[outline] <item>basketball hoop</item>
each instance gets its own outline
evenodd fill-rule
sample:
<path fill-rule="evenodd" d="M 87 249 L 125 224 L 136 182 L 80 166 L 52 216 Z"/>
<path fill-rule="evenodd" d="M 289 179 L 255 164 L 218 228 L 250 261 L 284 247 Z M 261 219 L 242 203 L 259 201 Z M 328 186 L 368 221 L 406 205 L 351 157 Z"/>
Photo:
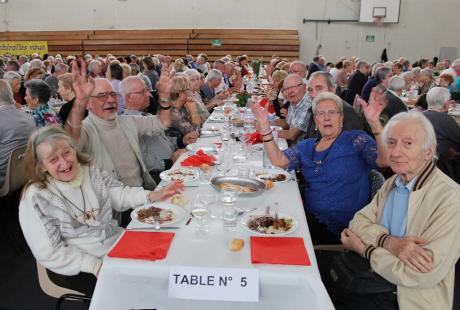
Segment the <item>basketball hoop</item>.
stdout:
<path fill-rule="evenodd" d="M 373 19 L 373 24 L 377 26 L 383 26 L 385 18 L 384 16 L 374 16 Z"/>

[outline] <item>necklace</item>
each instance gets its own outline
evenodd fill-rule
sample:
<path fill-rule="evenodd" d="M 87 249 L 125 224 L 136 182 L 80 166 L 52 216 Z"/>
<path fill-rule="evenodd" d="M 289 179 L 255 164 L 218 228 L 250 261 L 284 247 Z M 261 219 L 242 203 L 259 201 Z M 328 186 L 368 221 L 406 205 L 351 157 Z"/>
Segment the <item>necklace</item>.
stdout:
<path fill-rule="evenodd" d="M 96 220 L 95 216 L 93 214 L 95 210 L 91 207 L 91 211 L 86 211 L 86 202 L 81 185 L 79 186 L 83 202 L 83 210 L 80 208 L 70 200 L 61 192 L 59 188 L 56 183 L 56 188 L 62 198 L 68 203 L 81 212 L 82 217 L 88 227 L 87 221 L 92 220 Z M 78 219 L 79 216 L 74 212 L 73 212 Z"/>
<path fill-rule="evenodd" d="M 339 137 L 341 133 L 334 139 L 334 140 L 328 148 L 327 148 L 323 157 L 319 159 L 315 160 L 314 157 L 315 153 L 320 153 L 320 152 L 316 152 L 316 146 L 323 140 L 317 140 L 312 150 L 311 159 L 311 160 L 315 165 L 314 172 L 317 173 L 319 172 L 320 168 L 325 162 L 328 156 L 330 151 L 335 143 Z M 325 152 L 323 151 L 325 150 L 321 151 L 321 152 Z"/>

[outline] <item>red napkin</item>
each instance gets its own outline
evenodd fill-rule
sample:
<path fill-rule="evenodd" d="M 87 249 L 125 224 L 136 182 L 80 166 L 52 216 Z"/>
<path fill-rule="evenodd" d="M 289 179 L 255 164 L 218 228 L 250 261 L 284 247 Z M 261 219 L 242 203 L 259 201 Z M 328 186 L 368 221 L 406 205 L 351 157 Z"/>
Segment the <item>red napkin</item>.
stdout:
<path fill-rule="evenodd" d="M 301 265 L 310 266 L 311 264 L 302 238 L 296 237 L 259 237 L 251 236 L 250 242 L 251 250 L 251 260 L 253 264 L 272 264 L 295 265 Z"/>
<path fill-rule="evenodd" d="M 267 104 L 268 106 L 268 113 L 270 114 L 274 114 L 275 112 L 275 110 L 272 104 L 271 105 L 268 99 L 269 98 L 264 98 L 259 101 L 260 106 L 265 107 Z"/>
<path fill-rule="evenodd" d="M 115 246 L 108 254 L 109 257 L 123 258 L 153 260 L 151 261 L 164 259 L 167 255 L 171 242 L 174 236 L 174 233 L 164 232 L 151 232 L 129 231 L 125 231 L 122 237 Z"/>
<path fill-rule="evenodd" d="M 184 166 L 199 167 L 203 164 L 208 164 L 206 165 L 213 166 L 215 163 L 215 157 L 207 154 L 202 150 L 200 148 L 195 154 L 190 156 L 181 162 L 181 165 Z"/>
<path fill-rule="evenodd" d="M 261 143 L 263 142 L 262 138 L 262 134 L 258 132 L 256 132 L 249 134 L 245 134 L 245 137 L 247 137 L 247 139 L 246 143 L 251 144 L 256 144 Z"/>

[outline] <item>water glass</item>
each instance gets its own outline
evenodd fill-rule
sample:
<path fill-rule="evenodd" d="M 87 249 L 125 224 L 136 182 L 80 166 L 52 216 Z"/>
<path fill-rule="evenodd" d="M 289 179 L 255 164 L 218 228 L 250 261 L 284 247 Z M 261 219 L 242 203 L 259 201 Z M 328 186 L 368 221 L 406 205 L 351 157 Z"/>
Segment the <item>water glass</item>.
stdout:
<path fill-rule="evenodd" d="M 210 167 L 203 169 L 202 167 L 200 170 L 200 184 L 209 184 L 211 180 L 213 175 L 213 171 L 212 167 Z"/>
<path fill-rule="evenodd" d="M 250 168 L 246 166 L 239 166 L 237 169 L 237 175 L 238 177 L 249 178 L 250 174 Z"/>
<path fill-rule="evenodd" d="M 242 144 L 236 144 L 233 151 L 234 151 L 233 160 L 237 163 L 242 163 L 246 162 L 247 158 Z"/>
<path fill-rule="evenodd" d="M 200 231 L 207 232 L 209 228 L 209 210 L 205 203 L 198 198 L 200 197 L 198 197 L 192 202 L 191 209 L 191 213 L 194 219 L 194 230 L 198 232 Z"/>
<path fill-rule="evenodd" d="M 220 193 L 220 199 L 223 204 L 227 206 L 230 205 L 230 206 L 234 204 L 236 202 L 237 198 L 237 192 L 233 191 L 234 190 L 222 189 Z"/>
<path fill-rule="evenodd" d="M 223 226 L 224 230 L 229 231 L 235 231 L 237 224 L 237 222 L 238 214 L 237 209 L 230 205 L 224 207 L 222 218 L 223 220 Z"/>

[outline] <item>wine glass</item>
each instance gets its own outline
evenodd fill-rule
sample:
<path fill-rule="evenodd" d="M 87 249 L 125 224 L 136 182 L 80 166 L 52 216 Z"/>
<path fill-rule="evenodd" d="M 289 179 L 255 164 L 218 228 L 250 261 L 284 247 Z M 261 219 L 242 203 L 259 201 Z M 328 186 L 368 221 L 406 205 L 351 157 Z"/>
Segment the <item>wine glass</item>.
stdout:
<path fill-rule="evenodd" d="M 211 208 L 209 207 L 218 201 L 218 197 L 217 193 L 213 192 L 210 193 L 200 194 L 200 196 L 199 196 L 201 200 L 205 205 L 208 209 L 210 214 L 210 218 L 215 219 L 216 217 L 213 213 Z"/>

